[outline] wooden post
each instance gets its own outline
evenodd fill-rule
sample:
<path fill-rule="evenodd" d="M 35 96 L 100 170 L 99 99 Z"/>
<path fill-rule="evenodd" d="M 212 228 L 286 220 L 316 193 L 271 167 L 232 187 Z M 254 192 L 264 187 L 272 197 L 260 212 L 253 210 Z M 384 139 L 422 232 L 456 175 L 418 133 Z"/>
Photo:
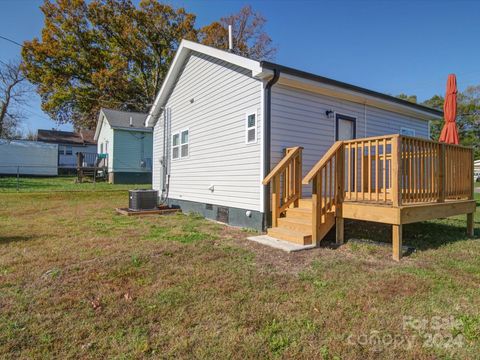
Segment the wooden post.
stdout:
<path fill-rule="evenodd" d="M 470 183 L 470 190 L 469 199 L 473 200 L 474 199 L 475 187 L 475 183 L 474 164 L 475 160 L 474 157 L 474 153 L 473 148 L 469 148 L 470 152 L 471 159 L 469 164 L 470 168 L 471 166 L 470 171 L 466 172 L 471 176 Z"/>
<path fill-rule="evenodd" d="M 392 182 L 391 187 L 392 199 L 392 203 L 394 207 L 398 207 L 402 204 L 401 197 L 401 177 L 402 173 L 401 152 L 401 140 L 400 136 L 394 136 L 392 139 L 392 143 L 391 154 L 392 152 L 391 161 L 391 174 Z"/>
<path fill-rule="evenodd" d="M 341 210 L 336 212 L 336 244 L 339 245 L 343 244 L 344 242 L 344 218 L 342 217 Z"/>
<path fill-rule="evenodd" d="M 438 197 L 437 202 L 444 202 L 445 200 L 445 144 L 443 143 L 439 145 L 439 156 L 438 177 L 438 193 L 439 193 Z"/>
<path fill-rule="evenodd" d="M 318 240 L 319 234 L 319 229 L 321 222 L 321 201 L 322 203 L 321 196 L 322 191 L 321 178 L 321 171 L 313 178 L 312 185 L 312 243 L 318 246 L 319 238 Z"/>
<path fill-rule="evenodd" d="M 402 226 L 401 224 L 399 225 L 392 225 L 392 244 L 393 248 L 392 255 L 393 260 L 397 261 L 401 261 L 400 260 L 402 256 Z"/>
<path fill-rule="evenodd" d="M 344 144 L 338 151 L 336 155 L 336 174 L 335 178 L 337 198 L 335 199 L 336 213 L 336 243 L 339 245 L 344 243 L 344 228 L 343 207 L 342 203 L 345 195 L 345 155 L 344 151 L 345 147 Z"/>
<path fill-rule="evenodd" d="M 474 213 L 471 213 L 467 214 L 467 236 L 472 237 L 474 237 Z"/>
<path fill-rule="evenodd" d="M 272 227 L 276 227 L 278 226 L 278 222 L 280 203 L 280 182 L 279 175 L 277 175 L 273 177 L 272 182 L 272 200 L 271 204 L 272 210 Z"/>
<path fill-rule="evenodd" d="M 294 207 L 298 207 L 299 205 L 299 201 L 302 197 L 302 179 L 303 175 L 302 171 L 303 167 L 302 162 L 302 152 L 303 148 L 300 147 L 297 159 L 296 168 L 295 166 L 296 172 L 295 187 L 295 191 L 298 196 L 298 198 L 294 203 Z"/>

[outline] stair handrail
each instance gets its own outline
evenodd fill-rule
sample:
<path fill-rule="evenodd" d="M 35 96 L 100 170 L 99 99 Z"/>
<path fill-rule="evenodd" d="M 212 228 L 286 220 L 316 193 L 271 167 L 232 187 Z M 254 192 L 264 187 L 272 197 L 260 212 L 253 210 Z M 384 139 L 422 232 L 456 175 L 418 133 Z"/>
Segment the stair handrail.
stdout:
<path fill-rule="evenodd" d="M 342 147 L 343 143 L 343 141 L 336 141 L 334 144 L 324 155 L 312 168 L 303 179 L 302 182 L 303 185 L 308 185 L 318 173 L 327 163 L 335 154 L 338 150 L 338 149 Z"/>
<path fill-rule="evenodd" d="M 343 200 L 344 192 L 344 145 L 343 141 L 337 141 L 312 168 L 302 180 L 302 184 L 306 185 L 312 183 L 312 242 L 318 245 L 320 239 L 321 227 L 327 220 L 327 213 L 332 212 L 335 206 L 335 211 L 341 211 L 341 204 Z"/>
<path fill-rule="evenodd" d="M 291 160 L 299 154 L 303 149 L 303 147 L 297 146 L 298 147 L 293 147 L 288 149 L 287 153 L 282 159 L 270 172 L 263 180 L 261 184 L 266 185 L 272 181 L 273 177 L 279 174 L 287 167 Z"/>
<path fill-rule="evenodd" d="M 291 205 L 298 206 L 298 202 L 301 197 L 302 187 L 301 188 L 302 170 L 302 153 L 303 147 L 299 146 L 286 148 L 286 154 L 282 159 L 270 172 L 263 180 L 261 184 L 266 185 L 272 183 L 271 209 L 272 211 L 272 226 L 274 227 L 278 226 L 278 219 L 283 212 Z M 281 183 L 283 183 L 283 196 L 281 196 Z"/>

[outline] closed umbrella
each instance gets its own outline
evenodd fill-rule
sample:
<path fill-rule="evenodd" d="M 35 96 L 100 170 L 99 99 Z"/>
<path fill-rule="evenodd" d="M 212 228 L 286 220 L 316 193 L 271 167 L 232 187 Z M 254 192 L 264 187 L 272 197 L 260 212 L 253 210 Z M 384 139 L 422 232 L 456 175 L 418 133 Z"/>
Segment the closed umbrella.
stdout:
<path fill-rule="evenodd" d="M 446 94 L 444 104 L 444 113 L 445 123 L 441 133 L 439 141 L 442 142 L 452 144 L 458 144 L 459 140 L 457 128 L 456 124 L 457 102 L 457 89 L 456 78 L 455 74 L 449 74 L 447 82 Z"/>

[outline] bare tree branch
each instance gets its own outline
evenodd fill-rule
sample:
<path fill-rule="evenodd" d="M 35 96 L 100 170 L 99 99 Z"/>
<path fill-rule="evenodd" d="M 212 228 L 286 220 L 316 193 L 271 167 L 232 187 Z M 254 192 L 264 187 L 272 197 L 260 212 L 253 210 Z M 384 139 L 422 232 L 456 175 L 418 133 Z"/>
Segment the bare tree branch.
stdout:
<path fill-rule="evenodd" d="M 11 61 L 8 63 L 0 63 L 0 138 L 9 138 L 18 135 L 18 128 L 21 121 L 25 116 L 19 107 L 26 104 L 27 98 L 27 94 L 32 91 L 21 69 L 21 65 L 19 61 Z"/>

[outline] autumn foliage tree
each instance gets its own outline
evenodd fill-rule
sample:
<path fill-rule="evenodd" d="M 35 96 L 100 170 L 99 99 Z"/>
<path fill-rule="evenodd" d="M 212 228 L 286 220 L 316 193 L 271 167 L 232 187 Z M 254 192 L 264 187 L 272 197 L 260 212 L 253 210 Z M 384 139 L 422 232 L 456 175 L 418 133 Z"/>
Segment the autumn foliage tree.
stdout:
<path fill-rule="evenodd" d="M 201 41 L 224 49 L 224 21 L 199 30 L 195 26 L 196 17 L 182 8 L 176 9 L 157 0 L 141 0 L 137 7 L 129 0 L 59 0 L 52 2 L 46 0 L 41 7 L 45 20 L 41 38 L 25 42 L 22 54 L 24 65 L 23 70 L 29 81 L 35 85 L 42 101 L 42 109 L 59 123 L 72 123 L 77 128 L 94 128 L 100 107 L 107 107 L 130 111 L 148 111 L 163 81 L 182 38 Z M 239 53 L 257 58 L 257 55 L 270 56 L 274 53 L 270 39 L 263 31 L 264 19 L 249 8 L 227 18 L 233 24 Z M 211 29 L 218 28 L 216 33 Z"/>
<path fill-rule="evenodd" d="M 264 26 L 267 20 L 259 13 L 254 11 L 251 6 L 244 6 L 238 13 L 222 18 L 217 22 L 201 28 L 198 35 L 200 41 L 204 44 L 223 49 L 228 49 L 228 25 L 232 26 L 233 53 L 258 60 L 265 60 L 272 59 L 276 53 L 276 48 L 273 46 L 272 41 L 268 34 L 264 31 Z"/>

